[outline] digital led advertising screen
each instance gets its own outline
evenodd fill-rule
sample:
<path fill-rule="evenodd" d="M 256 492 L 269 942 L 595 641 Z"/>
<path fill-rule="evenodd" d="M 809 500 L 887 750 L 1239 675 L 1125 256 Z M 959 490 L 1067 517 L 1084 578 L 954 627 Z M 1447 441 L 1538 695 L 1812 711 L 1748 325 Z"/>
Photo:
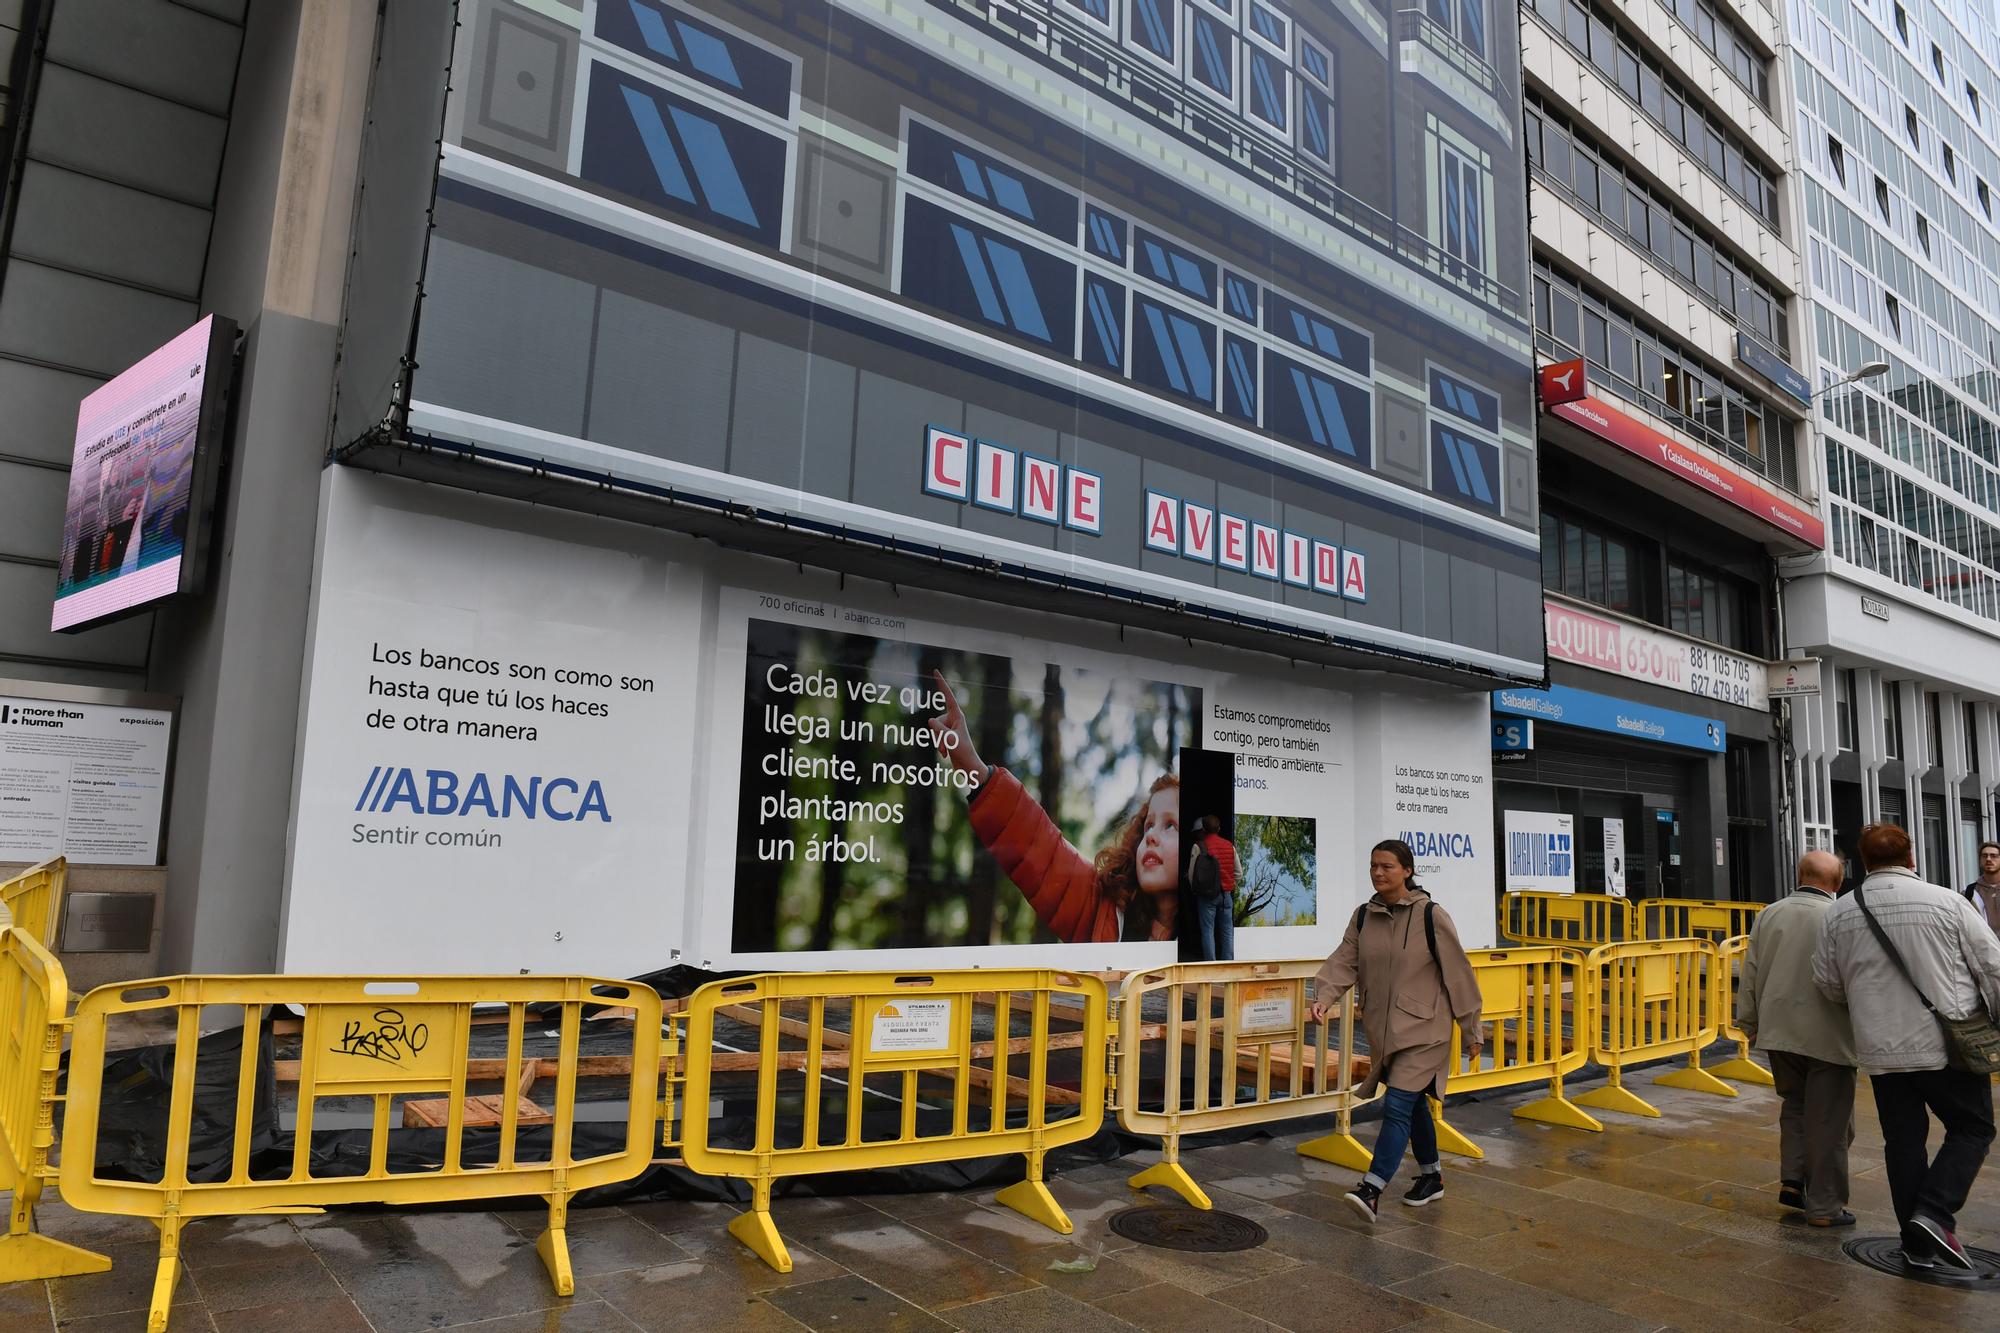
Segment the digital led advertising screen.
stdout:
<path fill-rule="evenodd" d="M 80 405 L 64 522 L 52 630 L 75 631 L 94 626 L 178 593 L 201 590 L 207 513 L 213 497 L 220 430 L 235 335 L 233 322 L 211 314 L 87 396 Z"/>

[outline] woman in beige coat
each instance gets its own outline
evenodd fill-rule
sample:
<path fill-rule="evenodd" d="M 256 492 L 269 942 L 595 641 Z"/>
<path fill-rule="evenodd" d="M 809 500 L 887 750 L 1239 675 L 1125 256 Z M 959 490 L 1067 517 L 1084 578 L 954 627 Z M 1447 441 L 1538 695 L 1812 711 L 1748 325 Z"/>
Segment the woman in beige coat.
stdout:
<path fill-rule="evenodd" d="M 1360 1093 L 1366 1097 L 1386 1083 L 1385 1111 L 1369 1173 L 1344 1198 L 1371 1224 L 1376 1218 L 1380 1195 L 1399 1167 L 1406 1148 L 1414 1147 L 1419 1173 L 1403 1203 L 1419 1207 L 1443 1195 L 1436 1135 L 1427 1096 L 1441 1097 L 1452 1063 L 1451 1030 L 1455 1019 L 1466 1040 L 1467 1058 L 1476 1063 L 1482 1046 L 1480 990 L 1451 918 L 1413 880 L 1413 853 L 1406 841 L 1386 840 L 1372 848 L 1369 874 L 1375 895 L 1356 911 L 1340 944 L 1317 974 L 1312 1017 L 1318 1022 L 1350 986 L 1355 987 L 1371 1057 L 1371 1072 Z"/>

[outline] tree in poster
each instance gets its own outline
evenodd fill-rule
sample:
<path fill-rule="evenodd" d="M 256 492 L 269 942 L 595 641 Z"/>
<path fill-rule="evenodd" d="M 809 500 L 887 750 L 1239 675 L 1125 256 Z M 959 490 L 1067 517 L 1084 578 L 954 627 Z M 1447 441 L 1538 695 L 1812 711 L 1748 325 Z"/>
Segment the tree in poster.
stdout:
<path fill-rule="evenodd" d="M 1238 927 L 1312 925 L 1317 923 L 1316 821 L 1310 818 L 1238 813 L 1235 825 L 1239 883 L 1233 910 Z"/>

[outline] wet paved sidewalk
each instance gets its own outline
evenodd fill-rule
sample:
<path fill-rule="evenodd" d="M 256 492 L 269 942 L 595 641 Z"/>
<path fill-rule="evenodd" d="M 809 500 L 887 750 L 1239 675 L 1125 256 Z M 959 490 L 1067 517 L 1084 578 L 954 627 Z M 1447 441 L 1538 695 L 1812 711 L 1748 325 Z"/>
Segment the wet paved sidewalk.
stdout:
<path fill-rule="evenodd" d="M 532 1248 L 539 1212 L 382 1214 L 197 1222 L 185 1234 L 187 1262 L 171 1327 L 181 1333 L 389 1333 L 450 1327 L 493 1333 L 628 1333 L 632 1330 L 1096 1330 L 1530 1330 L 1814 1330 L 1818 1333 L 2000 1329 L 2000 1296 L 1944 1291 L 1873 1273 L 1841 1256 L 1841 1239 L 1893 1231 L 1871 1100 L 1863 1083 L 1853 1166 L 1859 1232 L 1823 1232 L 1783 1221 L 1775 1202 L 1775 1097 L 1755 1088 L 1733 1100 L 1647 1087 L 1643 1073 L 1634 1085 L 1666 1112 L 1660 1121 L 1611 1116 L 1600 1136 L 1513 1121 L 1507 1099 L 1456 1108 L 1451 1120 L 1486 1147 L 1484 1162 L 1447 1158 L 1447 1197 L 1424 1210 L 1399 1207 L 1400 1181 L 1372 1235 L 1339 1199 L 1354 1177 L 1291 1152 L 1304 1135 L 1191 1151 L 1187 1163 L 1222 1208 L 1257 1219 L 1271 1237 L 1260 1250 L 1211 1256 L 1141 1248 L 1109 1232 L 1106 1218 L 1136 1201 L 1122 1180 L 1154 1159 L 1144 1156 L 1064 1174 L 1052 1186 L 1078 1227 L 1064 1239 L 970 1194 L 779 1200 L 776 1216 L 797 1262 L 793 1274 L 774 1274 L 724 1233 L 727 1207 L 660 1202 L 572 1214 L 577 1296 L 555 1298 Z M 150 1226 L 76 1213 L 51 1202 L 42 1216 L 50 1234 L 109 1250 L 116 1262 L 110 1274 L 0 1288 L 0 1330 L 142 1330 L 155 1256 Z M 1970 1244 L 2000 1240 L 2000 1184 L 1989 1169 L 1960 1224 Z M 1065 1275 L 1048 1266 L 1084 1253 L 1098 1258 L 1094 1272 Z"/>

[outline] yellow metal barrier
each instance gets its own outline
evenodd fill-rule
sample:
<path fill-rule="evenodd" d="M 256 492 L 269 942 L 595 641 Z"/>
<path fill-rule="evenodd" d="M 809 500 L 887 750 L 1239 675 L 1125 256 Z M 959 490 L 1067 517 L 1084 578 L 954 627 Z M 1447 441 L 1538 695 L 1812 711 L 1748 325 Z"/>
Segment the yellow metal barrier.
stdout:
<path fill-rule="evenodd" d="M 162 1235 L 148 1329 L 164 1331 L 179 1270 L 179 1234 L 188 1220 L 206 1216 L 319 1212 L 331 1204 L 454 1202 L 534 1194 L 548 1198 L 549 1222 L 536 1247 L 560 1295 L 575 1291 L 566 1237 L 567 1201 L 578 1190 L 634 1178 L 648 1166 L 657 1103 L 661 1000 L 648 986 L 565 976 L 354 978 L 348 976 L 175 977 L 100 988 L 83 997 L 76 1013 L 59 1185 L 66 1202 L 83 1210 L 149 1218 Z M 100 1176 L 98 1130 L 108 1024 L 115 1016 L 172 1010 L 176 1025 L 164 1175 L 157 1181 L 128 1181 Z M 633 1011 L 625 1145 L 616 1152 L 580 1159 L 572 1153 L 581 1040 L 586 1006 L 620 1005 Z M 252 1177 L 250 1161 L 262 1019 L 272 1008 L 287 1005 L 303 1009 L 295 1127 L 288 1170 L 274 1178 Z M 237 1079 L 231 1167 L 227 1179 L 192 1181 L 188 1170 L 199 1036 L 206 1006 L 210 1031 L 240 1023 L 245 1034 Z M 506 1005 L 502 1117 L 496 1139 L 465 1123 L 474 1006 Z M 314 1175 L 311 1157 L 317 1104 L 323 1099 L 356 1099 L 372 1112 L 369 1161 L 364 1174 Z M 443 1163 L 392 1173 L 387 1160 L 394 1104 L 422 1093 L 449 1097 Z M 520 1141 L 518 1097 L 530 1021 L 534 1030 L 557 1029 L 554 1118 L 546 1153 Z M 493 1162 L 466 1160 L 491 1142 Z"/>
<path fill-rule="evenodd" d="M 1774 1086 L 1774 1075 L 1752 1058 L 1750 1041 L 1735 1022 L 1735 1008 L 1741 968 L 1749 943 L 1748 935 L 1738 935 L 1723 941 L 1718 947 L 1718 963 L 1713 972 L 1718 991 L 1716 1002 L 1721 1038 L 1737 1043 L 1737 1056 L 1711 1067 L 1709 1072 L 1719 1077 L 1757 1086 Z"/>
<path fill-rule="evenodd" d="M 31 935 L 46 948 L 54 949 L 67 868 L 65 857 L 56 857 L 20 873 L 0 884 L 0 925 L 11 923 Z"/>
<path fill-rule="evenodd" d="M 1639 905 L 1643 931 L 1632 938 L 1657 939 L 1701 938 L 1719 945 L 1727 939 L 1748 934 L 1756 916 L 1766 904 L 1740 901 L 1669 899 L 1644 899 Z"/>
<path fill-rule="evenodd" d="M 1507 892 L 1502 899 L 1498 927 L 1503 938 L 1525 945 L 1562 946 L 1582 949 L 1639 938 L 1632 904 L 1624 898 L 1593 893 L 1577 894 L 1534 892 Z"/>
<path fill-rule="evenodd" d="M 1515 1118 L 1601 1133 L 1604 1125 L 1565 1096 L 1563 1080 L 1589 1062 L 1591 987 L 1583 982 L 1584 957 L 1573 950 L 1544 947 L 1468 952 L 1480 988 L 1487 1039 L 1477 1066 L 1464 1061 L 1462 1046 L 1447 1082 L 1447 1094 L 1521 1086 L 1547 1080 L 1548 1096 L 1514 1109 Z M 1482 1149 L 1443 1121 L 1441 1106 L 1432 1101 L 1441 1148 L 1463 1155 L 1483 1158 Z"/>
<path fill-rule="evenodd" d="M 1701 1067 L 1701 1052 L 1716 1039 L 1719 1021 L 1714 974 L 1717 964 L 1716 946 L 1704 939 L 1638 941 L 1597 947 L 1586 958 L 1583 983 L 1592 993 L 1589 1059 L 1607 1069 L 1607 1085 L 1574 1098 L 1578 1105 L 1655 1117 L 1661 1113 L 1622 1085 L 1622 1071 L 1626 1066 L 1686 1053 L 1689 1066 L 1657 1077 L 1655 1084 L 1734 1097 L 1737 1091 Z"/>
<path fill-rule="evenodd" d="M 1127 976 L 1116 1001 L 1117 1041 L 1112 1094 L 1123 1129 L 1162 1138 L 1162 1161 L 1129 1178 L 1131 1187 L 1165 1186 L 1202 1210 L 1213 1204 L 1179 1162 L 1181 1135 L 1331 1112 L 1339 1116 L 1335 1133 L 1299 1146 L 1304 1155 L 1365 1171 L 1370 1155 L 1351 1134 L 1354 1074 L 1368 1066 L 1353 1056 L 1354 1013 L 1345 1002 L 1323 1025 L 1308 1023 L 1307 983 L 1321 965 L 1319 960 L 1257 963 L 1215 962 L 1177 965 Z"/>
<path fill-rule="evenodd" d="M 45 1183 L 56 1174 L 48 1164 L 49 1149 L 55 1144 L 54 1110 L 68 995 L 66 978 L 60 965 L 31 932 L 13 925 L 0 929 L 0 1189 L 13 1191 L 9 1232 L 0 1242 L 0 1284 L 107 1271 L 111 1259 L 34 1232 L 34 1209 Z"/>
<path fill-rule="evenodd" d="M 669 1057 L 685 1064 L 679 1140 L 687 1166 L 698 1173 L 746 1179 L 752 1184 L 752 1206 L 727 1229 L 778 1272 L 791 1271 L 792 1260 L 771 1216 L 772 1184 L 782 1177 L 1022 1153 L 1028 1158 L 1026 1179 L 999 1192 L 997 1201 L 1066 1235 L 1073 1226 L 1042 1180 L 1046 1151 L 1093 1136 L 1103 1124 L 1106 1073 L 1106 993 L 1100 979 L 1048 970 L 992 969 L 926 973 L 769 974 L 708 984 L 686 1002 L 684 1050 Z M 754 1142 L 747 1148 L 712 1144 L 707 1110 L 718 1093 L 716 1075 L 734 1069 L 754 1075 Z M 1051 1080 L 1051 1053 L 1076 1050 L 1079 1067 L 1074 1089 Z M 935 1133 L 919 1133 L 919 1100 L 949 1112 L 949 1126 Z M 831 1136 L 824 1119 L 827 1083 L 838 1084 Z M 727 1050 L 718 1043 L 718 1018 L 733 1025 Z M 863 1113 L 868 1107 L 883 1113 L 872 1125 Z"/>

